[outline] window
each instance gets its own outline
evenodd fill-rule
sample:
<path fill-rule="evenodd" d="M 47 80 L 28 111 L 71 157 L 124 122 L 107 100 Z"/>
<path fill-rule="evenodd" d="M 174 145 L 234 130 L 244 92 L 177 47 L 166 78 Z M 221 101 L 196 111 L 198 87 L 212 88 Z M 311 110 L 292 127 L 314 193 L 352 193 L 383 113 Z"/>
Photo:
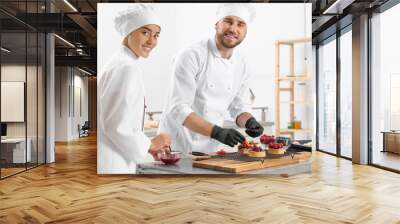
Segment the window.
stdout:
<path fill-rule="evenodd" d="M 318 110 L 317 112 L 319 117 L 318 128 L 318 149 L 328 152 L 336 154 L 336 88 L 336 40 L 334 39 L 324 44 L 319 46 L 318 51 L 318 63 L 319 67 L 318 76 Z"/>
<path fill-rule="evenodd" d="M 1 119 L 2 129 L 2 138 L 0 146 L 0 178 L 4 178 L 11 175 L 18 173 L 45 163 L 45 65 L 45 35 L 34 28 L 0 11 L 0 19 L 8 21 L 0 23 L 0 35 L 1 55 L 0 59 L 1 103 L 0 110 L 2 115 Z M 42 13 L 43 9 L 44 1 L 22 2 L 10 2 L 1 2 L 0 6 L 9 6 L 16 10 L 22 15 L 27 12 L 30 13 Z"/>
<path fill-rule="evenodd" d="M 349 28 L 350 30 L 340 36 L 340 123 L 340 145 L 340 154 L 345 157 L 352 158 L 352 38 L 351 25 Z"/>
<path fill-rule="evenodd" d="M 400 66 L 399 59 L 400 45 L 397 43 L 400 38 L 400 34 L 396 28 L 400 19 L 400 6 L 399 4 L 379 14 L 375 14 L 371 20 L 372 38 L 372 52 L 371 56 L 372 60 L 371 85 L 371 100 L 370 98 L 371 109 L 370 113 L 372 123 L 371 127 L 372 147 L 372 164 L 400 171 L 400 132 L 395 132 L 400 130 L 400 102 L 399 98 L 400 94 Z"/>

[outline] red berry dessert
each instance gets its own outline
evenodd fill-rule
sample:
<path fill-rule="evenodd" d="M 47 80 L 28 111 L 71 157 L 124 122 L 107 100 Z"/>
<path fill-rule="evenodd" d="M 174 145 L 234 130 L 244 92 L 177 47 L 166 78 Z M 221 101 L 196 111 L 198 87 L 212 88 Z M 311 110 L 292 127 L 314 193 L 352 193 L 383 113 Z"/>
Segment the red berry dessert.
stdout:
<path fill-rule="evenodd" d="M 263 144 L 267 145 L 274 142 L 275 141 L 275 137 L 273 135 L 269 136 L 270 135 L 263 134 L 260 138 L 260 142 Z"/>
<path fill-rule="evenodd" d="M 250 149 L 252 150 L 250 150 L 248 155 L 251 157 L 265 157 L 266 155 L 265 150 L 264 152 L 260 146 L 255 146 Z"/>
<path fill-rule="evenodd" d="M 269 150 L 268 148 L 268 153 L 271 154 L 284 154 L 283 144 L 281 143 L 269 143 L 268 146 Z"/>
<path fill-rule="evenodd" d="M 238 150 L 240 154 L 244 155 L 248 155 L 250 150 L 252 147 L 252 145 L 246 140 L 244 141 L 238 146 Z"/>
<path fill-rule="evenodd" d="M 217 153 L 215 154 L 220 155 L 224 155 L 227 153 L 222 149 L 215 152 Z"/>

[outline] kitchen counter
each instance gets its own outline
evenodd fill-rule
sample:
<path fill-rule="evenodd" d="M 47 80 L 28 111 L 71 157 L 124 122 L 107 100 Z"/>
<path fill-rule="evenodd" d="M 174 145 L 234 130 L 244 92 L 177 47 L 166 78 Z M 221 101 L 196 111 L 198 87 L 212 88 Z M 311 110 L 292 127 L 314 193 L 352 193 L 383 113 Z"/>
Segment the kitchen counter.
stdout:
<path fill-rule="evenodd" d="M 161 162 L 154 162 L 148 163 L 138 164 L 137 169 L 137 174 L 184 174 L 188 175 L 195 174 L 193 175 L 202 174 L 218 174 L 235 175 L 239 174 L 218 171 L 207 169 L 192 167 L 192 158 L 188 157 L 186 158 L 182 158 L 177 164 L 173 165 L 165 165 Z M 254 174 L 277 175 L 292 175 L 311 172 L 311 159 L 310 161 L 281 166 L 262 169 L 238 173 L 241 174 Z"/>

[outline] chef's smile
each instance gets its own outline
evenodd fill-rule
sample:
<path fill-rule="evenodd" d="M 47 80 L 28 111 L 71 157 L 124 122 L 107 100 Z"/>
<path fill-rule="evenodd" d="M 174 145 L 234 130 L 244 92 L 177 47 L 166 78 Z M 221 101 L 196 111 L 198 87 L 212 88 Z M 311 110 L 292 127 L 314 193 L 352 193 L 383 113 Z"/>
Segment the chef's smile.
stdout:
<path fill-rule="evenodd" d="M 143 51 L 148 52 L 146 53 L 150 53 L 150 52 L 153 48 L 154 47 L 146 46 L 142 46 Z"/>
<path fill-rule="evenodd" d="M 238 36 L 231 33 L 225 33 L 224 38 L 231 41 L 234 41 L 238 39 Z"/>
<path fill-rule="evenodd" d="M 245 21 L 238 17 L 234 16 L 227 16 L 223 18 L 223 19 L 216 23 L 216 34 L 218 42 L 225 48 L 226 48 L 230 49 L 235 47 L 241 43 L 245 37 L 247 32 L 247 26 L 245 22 Z"/>
<path fill-rule="evenodd" d="M 150 24 L 142 27 L 136 30 L 129 35 L 127 42 L 128 46 L 132 49 L 136 56 L 141 57 L 147 58 L 152 50 L 157 44 L 159 36 L 161 30 L 159 26 L 154 24 Z"/>

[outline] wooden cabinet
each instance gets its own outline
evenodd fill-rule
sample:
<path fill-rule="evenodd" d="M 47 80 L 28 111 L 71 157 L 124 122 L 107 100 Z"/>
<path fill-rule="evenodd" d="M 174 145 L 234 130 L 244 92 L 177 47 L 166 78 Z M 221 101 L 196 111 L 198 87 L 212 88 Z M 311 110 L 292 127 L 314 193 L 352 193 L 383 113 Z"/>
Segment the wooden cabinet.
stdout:
<path fill-rule="evenodd" d="M 382 132 L 383 134 L 383 152 L 390 152 L 400 154 L 400 132 Z"/>

